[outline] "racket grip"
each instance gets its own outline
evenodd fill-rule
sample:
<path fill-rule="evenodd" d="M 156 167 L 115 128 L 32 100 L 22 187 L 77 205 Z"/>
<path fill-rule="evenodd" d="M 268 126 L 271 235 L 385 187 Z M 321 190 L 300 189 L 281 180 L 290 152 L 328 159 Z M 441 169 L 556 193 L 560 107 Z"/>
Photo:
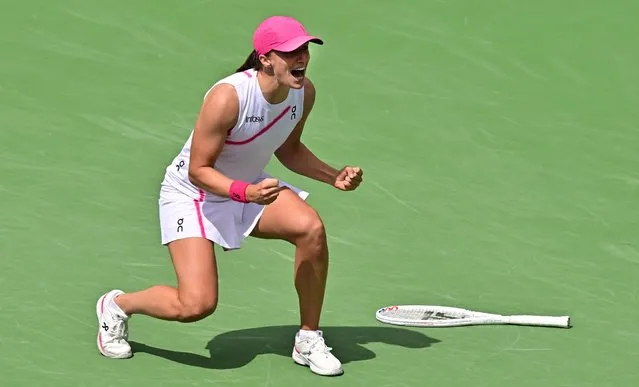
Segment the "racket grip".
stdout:
<path fill-rule="evenodd" d="M 570 328 L 570 316 L 543 316 L 521 315 L 516 316 L 510 316 L 508 319 L 510 324 L 521 325 L 542 326 L 553 327 Z"/>

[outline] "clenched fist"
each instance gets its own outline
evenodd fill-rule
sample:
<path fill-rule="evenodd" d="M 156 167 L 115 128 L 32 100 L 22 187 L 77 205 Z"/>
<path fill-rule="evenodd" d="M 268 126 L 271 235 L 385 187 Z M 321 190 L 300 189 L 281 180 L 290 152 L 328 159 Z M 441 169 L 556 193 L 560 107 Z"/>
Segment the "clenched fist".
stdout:
<path fill-rule="evenodd" d="M 346 166 L 340 170 L 338 174 L 334 183 L 335 187 L 343 191 L 351 191 L 356 189 L 360 185 L 362 181 L 363 172 L 361 168 L 357 167 Z"/>

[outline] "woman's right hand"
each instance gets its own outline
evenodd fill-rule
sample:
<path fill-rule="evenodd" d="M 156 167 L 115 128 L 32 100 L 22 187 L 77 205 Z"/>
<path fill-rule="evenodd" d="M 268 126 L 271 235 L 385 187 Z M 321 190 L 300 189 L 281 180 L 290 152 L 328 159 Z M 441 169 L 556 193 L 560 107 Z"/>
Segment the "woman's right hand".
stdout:
<path fill-rule="evenodd" d="M 246 187 L 246 199 L 250 202 L 265 205 L 269 204 L 276 200 L 279 194 L 286 187 L 280 187 L 278 179 L 271 178 L 267 178 L 256 184 L 252 184 Z"/>

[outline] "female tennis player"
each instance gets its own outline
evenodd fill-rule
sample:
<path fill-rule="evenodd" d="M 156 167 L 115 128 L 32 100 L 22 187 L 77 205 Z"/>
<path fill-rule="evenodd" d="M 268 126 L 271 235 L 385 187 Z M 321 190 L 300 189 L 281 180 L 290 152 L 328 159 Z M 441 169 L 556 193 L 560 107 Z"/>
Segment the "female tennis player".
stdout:
<path fill-rule="evenodd" d="M 320 38 L 308 35 L 302 24 L 289 17 L 276 16 L 267 19 L 258 26 L 253 37 L 254 50 L 235 73 L 215 83 L 207 92 L 193 130 L 181 151 L 167 168 L 160 192 L 159 207 L 162 241 L 168 248 L 177 277 L 177 288 L 161 285 L 130 293 L 115 289 L 101 296 L 96 305 L 99 326 L 97 340 L 99 350 L 105 357 L 127 358 L 133 355 L 128 341 L 128 319 L 136 313 L 170 321 L 196 322 L 212 314 L 218 303 L 218 277 L 214 243 L 226 250 L 239 249 L 245 237 L 286 240 L 295 246 L 294 281 L 299 300 L 300 328 L 295 337 L 291 356 L 296 363 L 308 366 L 317 375 L 337 375 L 343 372 L 341 363 L 326 345 L 320 327 L 320 316 L 324 298 L 329 256 L 324 225 L 315 210 L 306 203 L 307 192 L 272 177 L 263 171 L 273 154 L 285 166 L 295 173 L 329 184 L 342 191 L 355 190 L 362 181 L 362 168 L 347 166 L 338 170 L 318 159 L 301 141 L 302 130 L 315 101 L 314 85 L 306 76 L 310 58 L 308 43 L 324 44 Z"/>

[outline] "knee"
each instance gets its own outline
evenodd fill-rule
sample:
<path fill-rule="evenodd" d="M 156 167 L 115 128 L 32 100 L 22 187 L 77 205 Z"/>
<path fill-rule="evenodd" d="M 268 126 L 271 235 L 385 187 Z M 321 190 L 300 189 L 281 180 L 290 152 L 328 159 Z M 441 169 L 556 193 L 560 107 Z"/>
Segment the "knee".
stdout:
<path fill-rule="evenodd" d="M 299 217 L 299 224 L 300 230 L 296 245 L 301 246 L 302 244 L 305 248 L 315 250 L 319 254 L 325 249 L 326 243 L 326 231 L 324 223 L 318 214 L 313 211 L 309 211 L 309 213 Z"/>
<path fill-rule="evenodd" d="M 182 300 L 181 301 L 178 316 L 178 320 L 181 322 L 195 322 L 203 319 L 213 314 L 217 307 L 217 297 L 211 296 L 202 296 L 200 297 L 188 297 Z"/>

